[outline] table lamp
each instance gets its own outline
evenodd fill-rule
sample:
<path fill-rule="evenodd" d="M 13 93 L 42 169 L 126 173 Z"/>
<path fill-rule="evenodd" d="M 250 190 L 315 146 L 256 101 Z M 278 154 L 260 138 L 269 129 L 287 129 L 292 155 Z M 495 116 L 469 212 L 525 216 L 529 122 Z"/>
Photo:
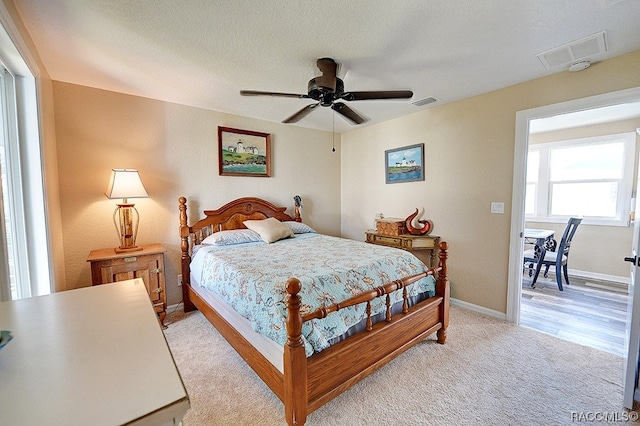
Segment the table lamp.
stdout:
<path fill-rule="evenodd" d="M 113 169 L 110 178 L 105 194 L 110 199 L 117 199 L 122 198 L 123 202 L 117 205 L 113 215 L 113 219 L 120 241 L 120 246 L 114 249 L 117 253 L 141 250 L 135 243 L 139 222 L 139 214 L 133 203 L 128 202 L 128 198 L 147 198 L 148 195 L 141 181 L 138 171 L 134 169 Z"/>

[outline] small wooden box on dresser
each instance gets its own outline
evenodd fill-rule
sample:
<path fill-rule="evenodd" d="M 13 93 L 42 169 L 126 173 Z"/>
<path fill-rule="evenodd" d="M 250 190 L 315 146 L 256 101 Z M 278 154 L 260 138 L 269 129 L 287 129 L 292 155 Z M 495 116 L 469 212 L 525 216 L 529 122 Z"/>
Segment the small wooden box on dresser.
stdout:
<path fill-rule="evenodd" d="M 393 235 L 388 235 L 382 234 L 374 230 L 368 230 L 366 233 L 366 242 L 373 244 L 388 246 L 403 249 L 411 252 L 429 267 L 433 267 L 437 266 L 437 247 L 440 241 L 440 237 L 431 235 L 413 235 L 409 234 Z"/>
<path fill-rule="evenodd" d="M 141 250 L 118 253 L 112 248 L 92 250 L 86 260 L 91 263 L 92 285 L 98 285 L 139 278 L 143 280 L 155 311 L 159 318 L 160 322 L 164 327 L 164 319 L 166 315 L 166 285 L 164 267 L 164 247 L 160 244 L 141 245 Z"/>

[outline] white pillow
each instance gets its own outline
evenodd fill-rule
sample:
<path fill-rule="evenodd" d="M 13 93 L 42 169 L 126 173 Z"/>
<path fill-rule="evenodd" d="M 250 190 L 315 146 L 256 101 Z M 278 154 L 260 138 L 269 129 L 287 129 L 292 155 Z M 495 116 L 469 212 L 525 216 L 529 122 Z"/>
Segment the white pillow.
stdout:
<path fill-rule="evenodd" d="M 249 229 L 240 229 L 236 230 L 225 230 L 217 232 L 205 238 L 202 242 L 202 244 L 219 245 L 231 245 L 252 242 L 258 242 L 262 241 L 260 235 L 256 232 Z"/>
<path fill-rule="evenodd" d="M 289 227 L 294 233 L 294 234 L 315 233 L 316 233 L 316 231 L 304 223 L 292 221 L 284 221 L 286 222 L 282 222 Z"/>
<path fill-rule="evenodd" d="M 249 220 L 242 222 L 246 227 L 258 233 L 264 242 L 271 243 L 281 239 L 294 236 L 293 231 L 287 226 L 275 218 L 268 218 L 263 220 Z"/>

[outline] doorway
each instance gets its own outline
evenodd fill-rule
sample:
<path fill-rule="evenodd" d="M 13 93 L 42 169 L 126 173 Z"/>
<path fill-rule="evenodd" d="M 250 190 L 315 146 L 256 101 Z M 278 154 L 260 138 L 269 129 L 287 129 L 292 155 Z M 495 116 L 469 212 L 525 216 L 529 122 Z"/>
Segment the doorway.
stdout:
<path fill-rule="evenodd" d="M 600 108 L 640 101 L 640 88 L 626 90 L 537 108 L 518 112 L 516 116 L 516 128 L 512 208 L 508 295 L 506 319 L 511 322 L 520 323 L 520 317 L 523 277 L 522 270 L 523 248 L 522 234 L 524 230 L 525 220 L 525 200 L 526 166 L 530 129 L 534 120 L 547 119 L 551 122 L 551 117 L 582 111 L 595 111 Z M 620 262 L 624 262 L 621 257 Z"/>
<path fill-rule="evenodd" d="M 527 184 L 525 199 L 525 258 L 539 240 L 530 238 L 532 233 L 543 233 L 556 247 L 551 246 L 547 256 L 553 256 L 560 248 L 560 242 L 570 217 L 578 216 L 582 218 L 576 229 L 575 239 L 570 246 L 568 266 L 571 285 L 564 285 L 562 292 L 555 280 L 559 275 L 554 267 L 542 269 L 533 289 L 532 263 L 526 265 L 522 289 L 520 324 L 562 339 L 586 345 L 625 357 L 629 272 L 629 266 L 620 260 L 628 255 L 633 235 L 630 225 L 631 200 L 636 166 L 636 129 L 640 127 L 640 101 L 586 110 L 531 121 L 527 162 Z"/>

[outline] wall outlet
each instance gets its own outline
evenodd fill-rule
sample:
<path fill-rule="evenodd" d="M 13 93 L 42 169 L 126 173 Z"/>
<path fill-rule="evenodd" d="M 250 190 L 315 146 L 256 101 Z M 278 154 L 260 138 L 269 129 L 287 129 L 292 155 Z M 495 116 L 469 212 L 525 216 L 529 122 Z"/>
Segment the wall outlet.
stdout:
<path fill-rule="evenodd" d="M 177 276 L 178 286 L 182 286 L 183 283 L 182 274 L 178 274 Z"/>

